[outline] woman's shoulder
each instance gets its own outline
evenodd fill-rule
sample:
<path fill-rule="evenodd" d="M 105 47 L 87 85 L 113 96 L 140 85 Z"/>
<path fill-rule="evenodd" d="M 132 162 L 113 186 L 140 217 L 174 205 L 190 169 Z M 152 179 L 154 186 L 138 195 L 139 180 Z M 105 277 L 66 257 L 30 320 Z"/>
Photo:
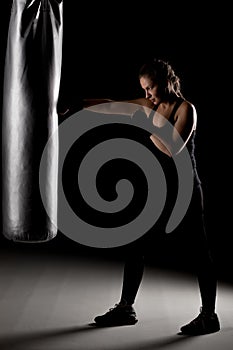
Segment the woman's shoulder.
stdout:
<path fill-rule="evenodd" d="M 196 112 L 196 109 L 194 104 L 190 101 L 184 98 L 181 98 L 177 101 L 179 101 L 179 108 L 177 110 L 179 109 L 187 112 Z"/>
<path fill-rule="evenodd" d="M 193 124 L 194 128 L 195 128 L 197 120 L 197 114 L 196 109 L 194 104 L 188 100 L 184 99 L 183 98 L 178 108 L 174 117 L 174 118 L 176 122 L 179 118 L 180 119 L 186 120 L 187 123 L 189 120 L 189 123 Z"/>

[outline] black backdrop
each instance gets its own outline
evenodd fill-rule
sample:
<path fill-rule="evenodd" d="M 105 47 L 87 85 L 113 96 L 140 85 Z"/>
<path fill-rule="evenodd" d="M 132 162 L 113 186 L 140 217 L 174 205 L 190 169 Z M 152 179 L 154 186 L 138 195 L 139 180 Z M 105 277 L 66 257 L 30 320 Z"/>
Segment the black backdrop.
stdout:
<path fill-rule="evenodd" d="M 197 150 L 199 171 L 202 178 L 206 201 L 207 226 L 213 242 L 217 261 L 225 278 L 233 279 L 230 273 L 233 260 L 232 256 L 231 195 L 232 191 L 231 184 L 232 173 L 231 166 L 231 108 L 230 99 L 232 65 L 230 53 L 231 39 L 228 23 L 230 10 L 224 7 L 218 8 L 213 7 L 204 9 L 195 2 L 184 5 L 154 2 L 131 3 L 123 2 L 104 4 L 86 2 L 81 4 L 74 0 L 64 0 L 64 29 L 62 74 L 59 105 L 63 106 L 70 105 L 78 109 L 80 99 L 84 97 L 104 97 L 120 99 L 131 98 L 140 93 L 137 78 L 138 68 L 145 59 L 152 56 L 168 59 L 181 77 L 184 95 L 196 105 L 198 116 Z M 1 103 L 4 62 L 8 24 L 10 16 L 11 1 L 4 0 L 1 4 L 1 73 Z M 59 234 L 52 244 L 56 247 L 65 243 L 72 249 L 77 244 Z M 86 247 L 78 247 L 86 254 L 92 254 L 93 250 Z M 1 244 L 10 247 L 12 243 L 1 237 Z"/>

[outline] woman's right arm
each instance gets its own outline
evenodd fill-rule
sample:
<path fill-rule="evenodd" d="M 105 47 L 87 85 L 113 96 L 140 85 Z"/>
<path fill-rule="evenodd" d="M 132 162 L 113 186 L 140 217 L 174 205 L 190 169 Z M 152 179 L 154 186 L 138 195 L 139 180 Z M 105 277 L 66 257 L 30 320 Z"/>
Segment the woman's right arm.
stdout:
<path fill-rule="evenodd" d="M 127 115 L 131 117 L 135 114 L 136 111 L 140 110 L 144 111 L 148 118 L 154 106 L 152 102 L 145 98 L 139 98 L 137 99 L 121 101 L 116 101 L 108 99 L 84 99 L 83 101 L 83 105 L 84 109 L 87 109 L 94 112 L 106 114 L 114 114 Z"/>

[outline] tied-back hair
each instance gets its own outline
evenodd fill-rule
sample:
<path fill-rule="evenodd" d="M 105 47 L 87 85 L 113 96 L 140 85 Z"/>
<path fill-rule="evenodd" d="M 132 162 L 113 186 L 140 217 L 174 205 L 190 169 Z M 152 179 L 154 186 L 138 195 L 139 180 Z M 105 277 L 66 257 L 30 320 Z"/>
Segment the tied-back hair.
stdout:
<path fill-rule="evenodd" d="M 176 74 L 174 70 L 170 64 L 168 62 L 161 59 L 154 58 L 150 60 L 143 64 L 139 71 L 139 79 L 144 76 L 146 76 L 150 78 L 154 83 L 165 89 L 166 93 L 168 93 L 168 95 L 174 95 L 174 94 L 179 97 L 183 98 L 183 96 L 181 90 L 181 86 L 180 79 Z"/>

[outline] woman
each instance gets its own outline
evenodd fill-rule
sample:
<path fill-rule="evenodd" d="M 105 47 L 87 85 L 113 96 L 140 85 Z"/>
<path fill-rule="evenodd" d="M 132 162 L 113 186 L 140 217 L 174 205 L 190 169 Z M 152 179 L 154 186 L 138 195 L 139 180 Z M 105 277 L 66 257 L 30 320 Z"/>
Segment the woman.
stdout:
<path fill-rule="evenodd" d="M 177 191 L 177 180 L 172 170 L 173 158 L 178 157 L 185 147 L 189 152 L 193 167 L 194 185 L 191 202 L 186 214 L 181 223 L 169 239 L 176 240 L 182 244 L 182 249 L 190 255 L 186 248 L 193 247 L 195 267 L 199 284 L 201 299 L 201 306 L 199 315 L 189 323 L 181 327 L 182 334 L 193 335 L 212 333 L 221 330 L 217 314 L 215 312 L 217 282 L 213 263 L 208 245 L 203 216 L 203 195 L 201 182 L 198 175 L 194 151 L 197 119 L 195 106 L 184 98 L 181 91 L 180 80 L 169 63 L 159 59 L 154 59 L 142 66 L 139 72 L 140 85 L 145 92 L 145 98 L 130 101 L 128 112 L 124 109 L 121 113 L 134 115 L 136 109 L 143 109 L 146 114 L 152 121 L 156 132 L 149 136 L 153 144 L 164 156 L 166 165 L 170 164 L 167 171 L 168 195 L 164 211 L 156 224 L 150 232 L 130 246 L 131 250 L 126 254 L 127 258 L 125 262 L 122 291 L 120 301 L 112 308 L 104 314 L 95 317 L 94 322 L 99 326 L 124 325 L 135 324 L 137 320 L 136 313 L 133 306 L 142 279 L 144 267 L 144 259 L 150 240 L 150 235 L 156 232 L 164 232 L 167 221 L 170 215 Z M 113 103 L 96 107 L 96 110 L 109 113 L 116 113 Z M 91 101 L 85 100 L 85 108 L 90 105 Z M 91 102 L 95 104 L 105 102 L 104 100 Z M 95 105 L 89 108 L 95 110 Z M 115 109 L 119 111 L 119 104 Z"/>

